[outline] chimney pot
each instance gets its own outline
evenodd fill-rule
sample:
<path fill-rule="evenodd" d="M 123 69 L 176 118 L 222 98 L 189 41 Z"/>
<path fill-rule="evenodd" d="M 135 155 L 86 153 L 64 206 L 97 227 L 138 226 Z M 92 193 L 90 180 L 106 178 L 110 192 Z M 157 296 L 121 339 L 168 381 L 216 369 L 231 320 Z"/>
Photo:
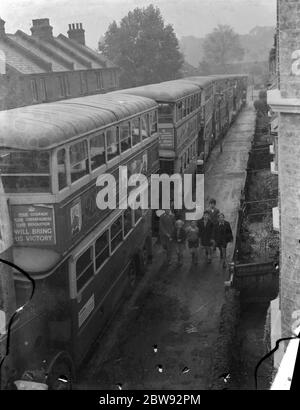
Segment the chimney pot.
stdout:
<path fill-rule="evenodd" d="M 75 41 L 80 44 L 85 45 L 85 31 L 82 26 L 82 23 L 71 23 L 73 24 L 69 24 L 68 37 L 74 41 Z"/>

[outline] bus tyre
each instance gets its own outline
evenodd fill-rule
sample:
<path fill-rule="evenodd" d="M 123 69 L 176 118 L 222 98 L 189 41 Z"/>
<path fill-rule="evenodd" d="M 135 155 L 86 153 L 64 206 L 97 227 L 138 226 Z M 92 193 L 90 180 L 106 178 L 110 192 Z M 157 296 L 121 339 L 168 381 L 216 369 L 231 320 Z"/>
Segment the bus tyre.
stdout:
<path fill-rule="evenodd" d="M 59 353 L 52 361 L 49 366 L 47 382 L 49 390 L 71 390 L 74 383 L 75 375 L 74 367 L 71 358 L 67 354 L 63 353 Z"/>

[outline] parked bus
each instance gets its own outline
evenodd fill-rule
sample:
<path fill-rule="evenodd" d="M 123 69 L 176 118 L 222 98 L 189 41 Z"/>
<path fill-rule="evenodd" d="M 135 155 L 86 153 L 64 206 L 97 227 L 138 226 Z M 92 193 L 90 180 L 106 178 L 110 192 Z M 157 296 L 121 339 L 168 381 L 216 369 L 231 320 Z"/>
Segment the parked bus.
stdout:
<path fill-rule="evenodd" d="M 201 118 L 199 123 L 200 125 L 198 132 L 198 160 L 205 161 L 208 157 L 213 144 L 214 137 L 213 134 L 214 108 L 214 80 L 209 77 L 193 76 L 195 77 L 185 77 L 184 80 L 195 84 L 200 87 L 202 91 L 201 108 Z"/>
<path fill-rule="evenodd" d="M 196 169 L 198 132 L 200 128 L 201 110 L 201 89 L 196 85 L 183 79 L 171 81 L 123 90 L 121 92 L 127 94 L 147 97 L 155 100 L 158 104 L 159 142 L 160 173 L 165 173 L 170 175 L 176 173 L 194 173 Z"/>
<path fill-rule="evenodd" d="M 70 388 L 78 368 L 98 335 L 103 331 L 123 297 L 132 292 L 151 255 L 151 211 L 126 209 L 99 209 L 96 204 L 99 188 L 96 182 L 105 172 L 114 175 L 118 184 L 119 165 L 128 165 L 128 174 L 141 173 L 148 177 L 159 170 L 157 107 L 155 101 L 142 97 L 114 93 L 103 95 L 96 95 L 15 109 L 0 112 L 0 171 L 4 187 L 9 203 L 13 240 L 12 254 L 13 262 L 27 272 L 36 284 L 33 297 L 14 321 L 11 333 L 8 377 L 2 388 L 12 388 L 14 382 L 30 372 L 37 377 L 45 376 L 49 389 Z M 16 271 L 14 277 L 16 305 L 21 307 L 27 302 L 32 290 L 32 283 Z M 117 196 L 117 203 L 122 199 Z"/>
<path fill-rule="evenodd" d="M 216 142 L 224 137 L 230 126 L 236 117 L 241 108 L 245 105 L 247 96 L 247 76 L 243 75 L 236 75 L 233 74 L 229 75 L 215 75 L 210 77 L 214 79 L 214 111 L 213 132 Z"/>

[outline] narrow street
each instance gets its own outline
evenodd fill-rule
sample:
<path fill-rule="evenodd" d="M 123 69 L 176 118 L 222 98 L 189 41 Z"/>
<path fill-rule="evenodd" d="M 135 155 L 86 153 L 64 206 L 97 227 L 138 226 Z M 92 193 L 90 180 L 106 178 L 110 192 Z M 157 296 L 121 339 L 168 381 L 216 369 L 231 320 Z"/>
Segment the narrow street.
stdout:
<path fill-rule="evenodd" d="M 192 266 L 188 250 L 185 251 L 183 267 L 176 267 L 176 254 L 169 269 L 163 266 L 163 254 L 160 246 L 154 245 L 154 257 L 146 275 L 140 282 L 131 299 L 122 306 L 111 323 L 97 343 L 92 354 L 81 372 L 76 389 L 189 389 L 194 390 L 209 389 L 211 382 L 211 371 L 215 341 L 218 335 L 220 312 L 224 299 L 224 282 L 227 278 L 227 274 L 220 263 L 218 251 L 214 253 L 211 266 L 206 264 L 202 252 L 198 266 Z M 240 193 L 244 186 L 246 166 L 255 124 L 255 114 L 251 103 L 243 110 L 223 141 L 223 150 L 221 154 L 219 145 L 215 147 L 208 162 L 205 178 L 205 198 L 206 202 L 212 197 L 216 199 L 218 208 L 222 211 L 234 230 L 237 222 L 237 213 L 240 201 Z M 230 259 L 234 249 L 234 242 L 228 249 L 228 259 Z"/>

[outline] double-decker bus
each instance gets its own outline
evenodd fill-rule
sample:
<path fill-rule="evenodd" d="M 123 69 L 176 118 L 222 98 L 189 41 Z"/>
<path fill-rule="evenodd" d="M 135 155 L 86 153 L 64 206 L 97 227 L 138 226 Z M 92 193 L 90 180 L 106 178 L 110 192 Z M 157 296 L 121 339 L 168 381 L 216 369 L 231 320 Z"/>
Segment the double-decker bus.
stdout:
<path fill-rule="evenodd" d="M 194 76 L 192 77 L 185 77 L 184 80 L 191 82 L 196 85 L 200 87 L 202 91 L 201 110 L 201 118 L 199 123 L 200 127 L 198 131 L 198 157 L 203 160 L 206 160 L 209 155 L 210 151 L 212 147 L 213 135 L 214 107 L 214 80 L 209 77 Z"/>
<path fill-rule="evenodd" d="M 244 106 L 246 102 L 247 86 L 247 76 L 243 75 L 215 75 L 210 77 L 214 79 L 214 111 L 213 132 L 215 140 L 216 141 L 223 138 L 230 125 L 236 117 L 242 106 Z"/>
<path fill-rule="evenodd" d="M 147 97 L 155 100 L 158 104 L 159 144 L 160 172 L 165 173 L 170 175 L 176 173 L 194 173 L 196 169 L 198 134 L 200 128 L 202 93 L 201 88 L 197 85 L 182 79 L 128 89 L 120 91 L 127 94 Z"/>
<path fill-rule="evenodd" d="M 24 372 L 45 375 L 49 389 L 72 386 L 67 381 L 74 380 L 76 370 L 83 360 L 96 338 L 105 327 L 122 298 L 133 290 L 151 255 L 151 210 L 131 209 L 99 209 L 97 202 L 101 179 L 105 173 L 115 176 L 116 186 L 116 204 L 122 199 L 118 194 L 119 176 L 119 166 L 127 166 L 128 174 L 143 174 L 148 177 L 159 170 L 157 106 L 156 102 L 147 98 L 115 93 L 103 95 L 96 95 L 15 109 L 0 112 L 0 171 L 6 195 L 8 199 L 13 238 L 12 257 L 13 263 L 28 273 L 35 283 L 35 291 L 32 299 L 18 315 L 12 326 L 10 338 L 10 353 L 3 364 L 9 368 L 7 380 L 1 388 L 10 388 L 15 380 L 22 378 Z M 33 284 L 16 270 L 14 277 L 16 305 L 20 307 L 28 301 Z"/>

